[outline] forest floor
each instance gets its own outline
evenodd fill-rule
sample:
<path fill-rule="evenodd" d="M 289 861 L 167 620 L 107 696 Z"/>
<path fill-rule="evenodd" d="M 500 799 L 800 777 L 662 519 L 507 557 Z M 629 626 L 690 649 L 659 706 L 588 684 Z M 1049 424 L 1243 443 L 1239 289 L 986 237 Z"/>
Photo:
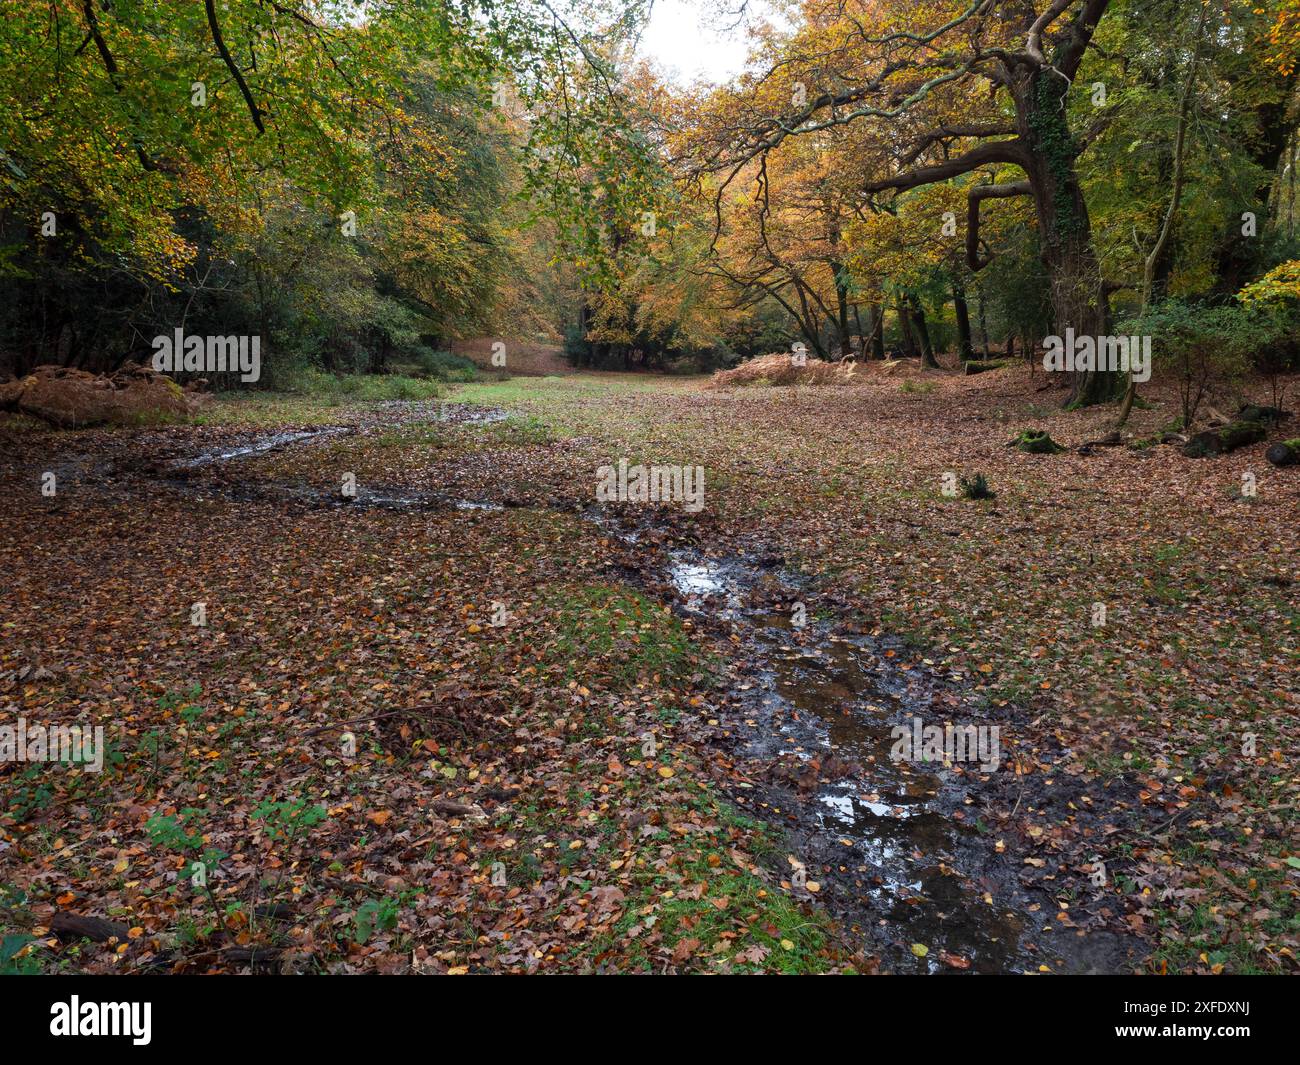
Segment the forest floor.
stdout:
<path fill-rule="evenodd" d="M 1068 448 L 1103 435 L 1108 411 L 1064 413 L 1042 378 L 1014 368 L 967 378 L 941 374 L 841 388 L 706 391 L 699 380 L 585 374 L 466 385 L 440 401 L 338 406 L 268 394 L 222 400 L 195 425 L 56 433 L 17 418 L 1 422 L 0 723 L 106 725 L 104 771 L 43 764 L 0 764 L 0 969 L 114 971 L 996 971 L 1296 972 L 1300 914 L 1297 530 L 1300 471 L 1269 467 L 1261 444 L 1218 459 L 1190 460 L 1168 445 L 1030 456 L 1004 446 L 1021 428 L 1044 428 Z M 897 765 L 886 755 L 890 727 L 916 719 L 1000 728 L 1001 765 Z M 705 506 L 596 504 L 597 467 L 619 461 L 705 467 Z M 978 501 L 944 495 L 945 474 L 985 474 L 996 497 Z M 1155 393 L 1130 428 L 1149 435 L 1176 414 L 1172 397 Z M 112 921 L 83 938 L 68 914 Z"/>

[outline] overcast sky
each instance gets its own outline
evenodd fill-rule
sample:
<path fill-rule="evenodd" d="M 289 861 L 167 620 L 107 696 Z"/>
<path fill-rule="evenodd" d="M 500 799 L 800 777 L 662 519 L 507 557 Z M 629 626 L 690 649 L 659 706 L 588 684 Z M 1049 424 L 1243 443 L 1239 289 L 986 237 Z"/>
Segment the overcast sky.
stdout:
<path fill-rule="evenodd" d="M 714 83 L 726 81 L 743 69 L 749 46 L 743 25 L 728 33 L 718 28 L 719 20 L 705 0 L 655 0 L 652 17 L 641 39 L 641 54 L 653 60 L 667 72 L 677 71 L 676 80 L 686 84 L 701 78 Z M 750 3 L 751 10 L 766 9 L 766 4 Z"/>

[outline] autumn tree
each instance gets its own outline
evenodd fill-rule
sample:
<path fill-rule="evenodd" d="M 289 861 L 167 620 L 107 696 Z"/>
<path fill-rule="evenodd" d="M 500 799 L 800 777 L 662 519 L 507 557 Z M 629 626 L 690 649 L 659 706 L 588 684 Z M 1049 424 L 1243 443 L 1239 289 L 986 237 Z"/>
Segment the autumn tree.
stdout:
<path fill-rule="evenodd" d="M 789 140 L 858 121 L 869 123 L 890 146 L 890 167 L 863 180 L 863 194 L 897 193 L 978 172 L 991 176 L 967 187 L 966 255 L 972 270 L 988 263 L 988 250 L 980 235 L 980 206 L 990 199 L 1023 196 L 1032 198 L 1058 326 L 1093 335 L 1106 332 L 1110 287 L 1101 274 L 1077 160 L 1083 145 L 1068 123 L 1073 82 L 1110 0 L 1057 0 L 1037 5 L 1019 0 L 995 0 L 917 5 L 894 0 L 880 2 L 811 0 L 803 5 L 804 25 L 780 48 L 759 84 L 766 90 L 748 101 L 738 92 L 702 142 L 699 166 L 733 179 L 753 159 L 769 155 Z M 1069 402 L 1087 404 L 1116 398 L 1124 385 L 1120 375 L 1095 369 L 1075 374 Z"/>
<path fill-rule="evenodd" d="M 306 0 L 50 1 L 0 0 L 0 276 L 11 296 L 0 311 L 17 367 L 44 360 L 107 368 L 135 354 L 159 324 L 213 311 L 232 326 L 304 339 L 304 352 L 328 355 L 333 335 L 352 334 L 361 348 L 378 339 L 380 356 L 394 336 L 446 335 L 483 319 L 496 281 L 510 273 L 512 259 L 498 222 L 512 216 L 502 201 L 525 188 L 521 172 L 513 189 L 496 179 L 494 160 L 530 140 L 559 163 L 546 174 L 545 192 L 558 202 L 580 185 L 583 166 L 619 171 L 619 146 L 591 134 L 606 88 L 596 78 L 578 99 L 568 84 L 596 63 L 584 40 L 570 29 L 569 4 L 548 0 L 508 0 L 504 3 L 380 2 L 352 8 Z M 511 92 L 530 117 L 511 145 L 494 144 L 485 117 Z M 610 18 L 623 18 L 629 5 L 610 0 Z"/>

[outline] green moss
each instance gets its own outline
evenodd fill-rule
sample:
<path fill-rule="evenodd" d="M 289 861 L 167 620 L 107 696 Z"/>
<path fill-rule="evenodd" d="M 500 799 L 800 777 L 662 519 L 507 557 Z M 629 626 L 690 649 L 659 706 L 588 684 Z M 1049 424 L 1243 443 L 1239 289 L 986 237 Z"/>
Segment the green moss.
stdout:
<path fill-rule="evenodd" d="M 1217 430 L 1199 433 L 1184 447 L 1184 453 L 1189 457 L 1209 457 L 1227 453 L 1243 446 L 1263 441 L 1268 434 L 1265 425 L 1260 421 L 1238 420 L 1230 423 Z"/>
<path fill-rule="evenodd" d="M 1025 453 L 1036 454 L 1054 454 L 1068 450 L 1055 442 L 1045 430 L 1025 429 L 1011 441 L 1010 445 Z"/>

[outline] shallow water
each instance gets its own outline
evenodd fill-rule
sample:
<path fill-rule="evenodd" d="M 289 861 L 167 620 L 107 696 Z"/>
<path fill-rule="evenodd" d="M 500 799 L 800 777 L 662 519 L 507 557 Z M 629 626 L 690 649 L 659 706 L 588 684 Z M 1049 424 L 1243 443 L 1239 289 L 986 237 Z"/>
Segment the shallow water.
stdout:
<path fill-rule="evenodd" d="M 926 726 L 998 725 L 1004 738 L 1014 736 L 1014 712 L 978 709 L 960 689 L 922 666 L 897 638 L 843 633 L 808 612 L 805 625 L 795 626 L 791 606 L 816 594 L 798 574 L 772 570 L 766 560 L 750 555 L 707 556 L 699 551 L 677 550 L 669 554 L 668 576 L 687 613 L 721 620 L 737 640 L 739 680 L 729 695 L 737 752 L 753 779 L 766 782 L 732 792 L 739 806 L 785 829 L 789 851 L 822 883 L 818 899 L 859 936 L 885 972 L 1026 972 L 1130 972 L 1144 952 L 1137 940 L 1108 931 L 1057 927 L 1058 904 L 1052 893 L 1021 884 L 1021 855 L 1012 831 L 981 823 L 982 797 L 993 794 L 984 773 L 1015 774 L 1012 762 L 951 764 L 898 757 L 898 729 Z M 1000 831 L 1008 831 L 1007 847 L 999 851 Z"/>
<path fill-rule="evenodd" d="M 414 511 L 452 508 L 468 511 L 499 511 L 503 505 L 492 501 L 460 498 L 444 493 L 421 491 L 397 487 L 358 485 L 354 497 L 302 483 L 265 482 L 214 484 L 172 480 L 173 485 L 187 491 L 205 490 L 243 500 L 283 501 L 308 506 Z M 342 425 L 300 430 L 255 433 L 246 443 L 209 448 L 171 461 L 170 469 L 189 471 L 265 454 L 335 436 L 358 433 L 358 426 Z M 385 425 L 434 421 L 477 426 L 503 421 L 509 414 L 502 409 L 424 401 L 386 401 L 368 406 L 366 412 L 386 412 Z"/>
<path fill-rule="evenodd" d="M 289 446 L 322 437 L 344 434 L 351 431 L 349 427 L 336 426 L 317 429 L 259 434 L 249 443 L 233 447 L 229 446 L 207 450 L 175 460 L 172 464 L 177 469 L 193 469 L 220 462 L 225 462 L 274 451 Z"/>

